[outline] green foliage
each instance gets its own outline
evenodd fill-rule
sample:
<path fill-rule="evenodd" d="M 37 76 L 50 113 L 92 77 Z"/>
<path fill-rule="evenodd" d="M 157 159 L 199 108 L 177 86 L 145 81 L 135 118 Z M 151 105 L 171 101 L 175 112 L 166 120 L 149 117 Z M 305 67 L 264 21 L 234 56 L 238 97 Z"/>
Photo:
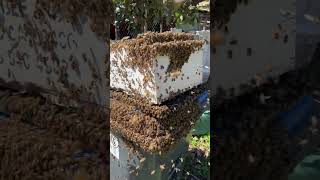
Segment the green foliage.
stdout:
<path fill-rule="evenodd" d="M 186 155 L 185 160 L 182 165 L 182 169 L 183 169 L 188 172 L 189 172 L 194 176 L 200 179 L 208 179 L 208 178 L 210 175 L 210 167 L 209 164 L 208 166 L 209 158 L 202 156 L 196 159 L 195 159 L 191 156 L 187 156 Z M 197 161 L 198 160 L 202 163 L 197 163 Z"/>
<path fill-rule="evenodd" d="M 175 11 L 175 15 L 176 25 L 177 27 L 181 27 L 183 25 L 192 25 L 197 24 L 199 20 L 198 17 L 197 12 L 198 14 L 198 10 L 195 5 L 194 7 L 192 4 L 192 0 L 185 0 L 185 1 L 179 4 L 176 4 Z"/>
<path fill-rule="evenodd" d="M 192 131 L 192 135 L 201 135 L 206 134 L 210 132 L 210 111 L 205 111 L 200 118 L 196 124 L 196 125 L 193 132 Z"/>
<path fill-rule="evenodd" d="M 113 0 L 113 2 L 115 5 L 116 22 L 115 25 L 119 28 L 122 23 L 124 23 L 129 26 L 128 29 L 132 31 L 140 31 L 141 27 L 142 27 L 143 23 L 141 20 L 142 17 L 143 19 L 143 9 L 140 4 L 140 7 L 138 3 L 139 2 L 132 0 Z"/>
<path fill-rule="evenodd" d="M 181 3 L 177 3 L 173 0 L 163 0 L 165 1 L 159 0 L 112 0 L 115 6 L 116 14 L 116 25 L 118 28 L 120 24 L 125 22 L 129 26 L 131 31 L 142 31 L 144 26 L 146 22 L 151 23 L 161 22 L 164 16 L 167 24 L 174 24 L 178 27 L 185 24 L 190 24 L 192 25 L 198 22 L 197 13 L 197 8 L 194 6 L 192 6 L 192 0 L 186 0 Z"/>
<path fill-rule="evenodd" d="M 190 144 L 192 148 L 198 148 L 208 151 L 210 151 L 210 134 L 205 134 L 207 135 L 199 136 L 193 136 L 191 139 L 191 140 Z"/>
<path fill-rule="evenodd" d="M 211 135 L 207 134 L 202 136 L 197 136 L 191 137 L 191 140 L 190 145 L 192 150 L 187 152 L 184 156 L 184 160 L 181 165 L 181 169 L 185 170 L 180 172 L 182 173 L 178 174 L 178 176 L 181 179 L 190 178 L 190 175 L 194 176 L 201 180 L 208 179 L 209 176 L 210 178 L 210 153 L 209 155 L 210 149 L 210 136 Z"/>

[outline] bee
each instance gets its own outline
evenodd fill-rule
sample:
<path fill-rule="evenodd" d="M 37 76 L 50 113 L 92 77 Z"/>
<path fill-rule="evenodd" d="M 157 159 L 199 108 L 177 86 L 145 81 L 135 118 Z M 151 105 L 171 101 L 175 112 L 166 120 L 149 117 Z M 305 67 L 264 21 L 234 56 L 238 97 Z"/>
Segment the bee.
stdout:
<path fill-rule="evenodd" d="M 146 159 L 144 156 L 141 160 L 140 158 L 140 163 L 143 163 Z"/>
<path fill-rule="evenodd" d="M 175 168 L 175 163 L 172 162 L 172 166 L 170 167 Z"/>
<path fill-rule="evenodd" d="M 251 163 L 254 163 L 255 161 L 255 159 L 253 155 L 251 153 L 248 157 L 248 161 Z"/>
<path fill-rule="evenodd" d="M 151 171 L 150 175 L 151 174 L 152 175 L 154 175 L 156 171 L 155 170 Z"/>
<path fill-rule="evenodd" d="M 311 22 L 316 24 L 320 24 L 320 17 L 313 16 L 308 14 L 305 14 L 304 16 L 306 20 L 311 21 Z"/>
<path fill-rule="evenodd" d="M 233 51 L 229 49 L 227 52 L 227 55 L 229 59 L 232 59 L 233 53 L 231 52 Z"/>
<path fill-rule="evenodd" d="M 13 78 L 11 79 L 16 80 L 15 76 L 11 69 L 8 69 L 8 78 Z"/>
<path fill-rule="evenodd" d="M 217 48 L 213 47 L 211 49 L 212 54 L 216 54 L 216 49 Z"/>
<path fill-rule="evenodd" d="M 160 169 L 161 171 L 165 170 L 165 164 L 161 164 L 163 165 L 160 165 Z"/>
<path fill-rule="evenodd" d="M 251 48 L 247 48 L 247 56 L 251 56 L 252 54 L 252 49 Z"/>
<path fill-rule="evenodd" d="M 316 116 L 312 116 L 311 119 L 311 123 L 312 127 L 316 127 L 318 123 L 318 120 Z"/>
<path fill-rule="evenodd" d="M 274 31 L 272 34 L 272 38 L 276 40 L 278 40 L 280 36 L 279 32 Z"/>
<path fill-rule="evenodd" d="M 284 30 L 281 24 L 278 24 L 278 28 L 280 32 L 283 32 Z"/>
<path fill-rule="evenodd" d="M 173 71 L 175 72 L 171 72 L 170 75 L 172 77 L 178 77 L 180 75 L 181 71 Z"/>
<path fill-rule="evenodd" d="M 272 72 L 273 70 L 273 68 L 271 64 L 268 64 L 266 67 L 267 72 Z"/>
<path fill-rule="evenodd" d="M 308 140 L 307 139 L 303 139 L 299 141 L 299 145 L 302 145 L 303 146 L 307 144 L 308 142 Z"/>
<path fill-rule="evenodd" d="M 288 37 L 287 33 L 284 37 L 283 42 L 286 43 L 288 42 Z"/>
<path fill-rule="evenodd" d="M 318 130 L 318 129 L 311 127 L 308 129 L 310 130 L 312 134 L 317 134 Z"/>
<path fill-rule="evenodd" d="M 223 43 L 224 41 L 224 35 L 220 32 L 216 31 L 215 33 L 214 31 L 211 37 L 212 40 L 210 41 L 213 42 L 213 45 L 219 45 Z"/>
<path fill-rule="evenodd" d="M 238 40 L 234 40 L 236 39 L 232 40 L 229 42 L 230 45 L 234 45 L 238 44 Z"/>
<path fill-rule="evenodd" d="M 229 33 L 229 29 L 228 26 L 225 26 L 224 28 L 224 32 L 227 33 Z"/>

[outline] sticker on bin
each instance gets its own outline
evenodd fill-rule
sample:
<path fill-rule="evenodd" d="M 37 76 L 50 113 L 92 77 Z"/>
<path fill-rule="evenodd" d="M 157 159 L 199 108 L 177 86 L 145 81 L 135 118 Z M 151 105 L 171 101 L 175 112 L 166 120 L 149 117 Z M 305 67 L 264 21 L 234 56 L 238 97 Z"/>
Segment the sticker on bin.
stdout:
<path fill-rule="evenodd" d="M 118 160 L 119 158 L 119 144 L 118 137 L 117 139 L 114 135 L 110 134 L 110 150 L 111 154 L 117 158 Z"/>

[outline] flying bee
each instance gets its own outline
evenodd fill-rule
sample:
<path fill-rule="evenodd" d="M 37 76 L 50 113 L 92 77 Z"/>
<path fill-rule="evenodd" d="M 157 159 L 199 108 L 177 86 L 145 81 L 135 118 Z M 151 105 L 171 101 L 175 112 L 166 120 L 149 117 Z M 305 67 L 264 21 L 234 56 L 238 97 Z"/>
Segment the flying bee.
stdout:
<path fill-rule="evenodd" d="M 281 32 L 285 31 L 281 24 L 278 24 L 278 28 L 280 32 Z"/>
<path fill-rule="evenodd" d="M 234 45 L 238 44 L 238 40 L 234 39 L 235 40 L 231 40 L 229 43 L 230 45 Z"/>
<path fill-rule="evenodd" d="M 229 29 L 228 26 L 225 26 L 224 28 L 224 32 L 227 33 L 229 33 Z"/>
<path fill-rule="evenodd" d="M 251 48 L 247 48 L 247 56 L 251 56 L 252 54 L 252 49 Z"/>
<path fill-rule="evenodd" d="M 144 157 L 140 159 L 140 163 L 142 163 L 147 159 Z"/>
<path fill-rule="evenodd" d="M 216 54 L 216 48 L 214 47 L 213 46 L 211 50 L 213 54 Z"/>
<path fill-rule="evenodd" d="M 155 170 L 151 171 L 150 175 L 151 174 L 152 175 L 154 175 L 156 171 Z"/>
<path fill-rule="evenodd" d="M 280 36 L 279 32 L 274 31 L 272 34 L 272 38 L 276 40 L 278 40 Z"/>
<path fill-rule="evenodd" d="M 308 142 L 308 140 L 307 139 L 303 139 L 299 141 L 299 145 L 301 145 L 302 146 L 307 144 Z"/>
<path fill-rule="evenodd" d="M 224 41 L 224 35 L 220 32 L 216 31 L 218 32 L 213 32 L 212 36 L 211 37 L 212 41 L 210 42 L 213 42 L 213 45 L 219 45 L 223 43 Z"/>
<path fill-rule="evenodd" d="M 163 165 L 160 165 L 160 169 L 161 171 L 165 170 L 165 164 L 161 164 Z"/>
<path fill-rule="evenodd" d="M 287 33 L 284 37 L 283 42 L 286 43 L 288 42 L 288 37 Z"/>
<path fill-rule="evenodd" d="M 229 59 L 232 59 L 233 55 L 232 49 L 231 51 L 230 48 L 227 52 L 227 55 Z"/>

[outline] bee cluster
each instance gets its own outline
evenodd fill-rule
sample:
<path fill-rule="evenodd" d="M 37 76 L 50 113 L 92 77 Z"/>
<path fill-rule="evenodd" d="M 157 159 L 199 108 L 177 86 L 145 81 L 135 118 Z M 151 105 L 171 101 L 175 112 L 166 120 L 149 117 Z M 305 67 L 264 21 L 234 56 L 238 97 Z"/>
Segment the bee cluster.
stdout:
<path fill-rule="evenodd" d="M 142 73 L 154 64 L 157 56 L 170 56 L 170 64 L 167 72 L 172 72 L 181 69 L 184 64 L 188 61 L 189 57 L 192 53 L 197 51 L 203 47 L 204 41 L 202 40 L 195 40 L 191 34 L 187 33 L 179 33 L 167 32 L 161 33 L 147 32 L 149 33 L 139 34 L 136 39 L 130 39 L 122 40 L 111 45 L 111 51 L 116 52 L 125 48 L 132 59 L 126 62 L 125 66 L 139 69 Z"/>
<path fill-rule="evenodd" d="M 83 173 L 91 179 L 108 179 L 107 168 L 107 158 L 109 154 L 105 150 L 109 141 L 109 137 L 106 133 L 108 126 L 108 114 L 104 110 L 91 107 L 86 107 L 81 109 L 60 107 L 52 104 L 42 97 L 8 91 L 3 91 L 0 98 L 1 110 L 10 114 L 10 118 L 4 121 L 0 121 L 0 148 L 2 163 L 0 167 L 0 175 L 2 179 L 22 178 L 31 179 L 71 179 Z"/>
<path fill-rule="evenodd" d="M 201 85 L 178 96 L 174 99 L 167 101 L 163 104 L 158 106 L 154 106 L 148 103 L 140 97 L 136 97 L 132 95 L 128 95 L 123 92 L 118 92 L 112 91 L 111 106 L 111 129 L 116 132 L 121 134 L 126 139 L 132 142 L 146 152 L 154 153 L 167 151 L 191 130 L 195 121 L 197 120 L 200 112 L 200 107 L 195 98 L 202 92 L 206 85 Z"/>
<path fill-rule="evenodd" d="M 124 100 L 127 104 L 134 105 L 133 110 L 136 111 L 140 111 L 144 113 L 148 113 L 151 116 L 159 119 L 163 119 L 168 117 L 170 109 L 166 106 L 153 106 L 143 98 L 137 95 L 133 99 L 130 94 L 129 96 L 127 93 L 122 93 L 124 92 L 114 90 L 111 94 L 113 99 L 120 101 Z"/>
<path fill-rule="evenodd" d="M 291 71 L 281 76 L 277 80 L 269 79 L 267 82 L 238 97 L 227 100 L 223 103 L 214 107 L 215 116 L 218 117 L 212 122 L 215 129 L 214 143 L 215 142 L 213 159 L 215 170 L 213 174 L 214 178 L 219 179 L 287 179 L 288 174 L 298 162 L 296 158 L 296 152 L 303 151 L 304 147 L 308 143 L 310 139 L 315 139 L 310 134 L 316 134 L 318 127 L 315 119 L 311 124 L 311 128 L 306 129 L 307 134 L 303 133 L 294 139 L 289 139 L 286 127 L 279 123 L 281 119 L 277 118 L 279 113 L 286 111 L 296 103 L 298 99 L 305 95 L 311 95 L 315 90 L 319 91 L 320 87 L 318 82 L 312 82 L 309 75 L 311 66 L 299 70 Z M 261 101 L 261 94 L 270 96 L 268 100 Z"/>
<path fill-rule="evenodd" d="M 54 19 L 58 18 L 58 12 L 69 22 L 73 24 L 79 24 L 83 18 L 81 16 L 88 16 L 91 22 L 90 26 L 93 32 L 94 32 L 100 37 L 104 38 L 105 40 L 109 40 L 110 27 L 111 19 L 110 13 L 113 12 L 113 8 L 112 1 L 108 0 L 107 1 L 103 0 L 95 0 L 91 1 L 79 0 L 67 0 L 69 1 L 61 0 L 51 0 L 47 1 L 41 0 L 36 0 L 36 8 L 42 8 L 48 13 L 49 17 Z"/>
<path fill-rule="evenodd" d="M 139 39 L 144 39 L 145 43 L 150 44 L 157 43 L 155 42 L 161 43 L 173 41 L 179 41 L 194 40 L 193 34 L 189 33 L 177 33 L 166 31 L 168 32 L 159 33 L 151 32 L 147 32 L 143 34 L 140 34 L 136 37 Z"/>
<path fill-rule="evenodd" d="M 166 32 L 162 33 L 148 32 L 147 33 L 141 34 L 135 39 L 123 39 L 111 45 L 111 87 L 115 89 L 118 88 L 130 94 L 139 95 L 144 98 L 155 104 L 159 104 L 167 100 L 175 97 L 176 95 L 186 91 L 199 84 L 203 83 L 202 73 L 201 69 L 202 61 L 199 61 L 202 57 L 201 49 L 204 44 L 204 40 L 195 40 L 194 35 L 187 33 L 182 33 Z M 177 86 L 181 82 L 183 86 Z"/>
<path fill-rule="evenodd" d="M 89 157 L 85 157 L 85 155 L 81 154 L 82 146 L 80 142 L 62 139 L 55 135 L 26 124 L 14 119 L 11 119 L 6 122 L 1 122 L 0 129 L 1 134 L 0 137 L 1 141 L 0 145 L 1 157 L 2 161 L 0 167 L 0 175 L 1 179 L 62 179 L 73 179 L 81 169 L 86 169 L 86 173 L 91 175 L 92 179 L 102 179 L 108 177 L 106 173 L 106 167 L 97 156 L 94 154 Z"/>
<path fill-rule="evenodd" d="M 95 148 L 99 147 L 102 143 L 106 143 L 107 134 L 105 136 L 105 131 L 108 127 L 108 116 L 106 116 L 105 110 L 98 108 L 94 108 L 89 106 L 82 109 L 70 108 L 66 108 L 59 106 L 53 105 L 41 97 L 32 97 L 21 95 L 12 95 L 8 94 L 1 98 L 0 102 L 6 107 L 6 111 L 18 114 L 19 119 L 24 122 L 38 126 L 36 127 L 47 129 L 64 138 L 71 139 L 82 139 L 86 143 L 90 145 Z"/>

